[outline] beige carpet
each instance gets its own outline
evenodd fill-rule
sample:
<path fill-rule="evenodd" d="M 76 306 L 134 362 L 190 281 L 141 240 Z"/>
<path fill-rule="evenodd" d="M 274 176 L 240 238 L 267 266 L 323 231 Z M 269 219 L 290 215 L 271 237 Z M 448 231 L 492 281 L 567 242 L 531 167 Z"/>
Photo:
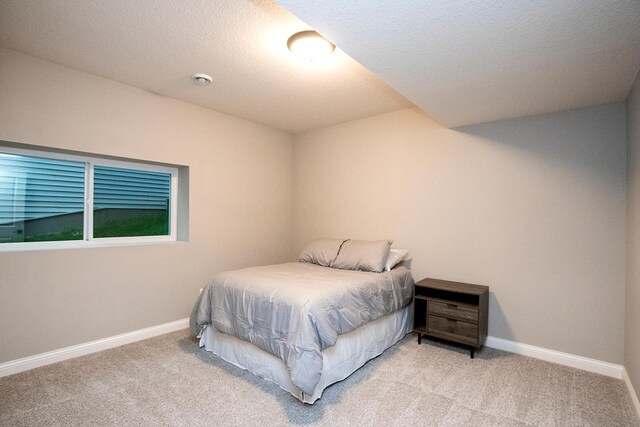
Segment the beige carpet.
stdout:
<path fill-rule="evenodd" d="M 147 425 L 221 426 L 226 425 L 269 425 L 396 426 L 640 426 L 623 381 L 488 348 L 483 349 L 472 361 L 465 350 L 430 341 L 418 346 L 414 336 L 409 336 L 342 382 L 328 388 L 321 399 L 313 405 L 304 405 L 274 385 L 223 361 L 199 348 L 186 330 L 48 366 L 0 379 L 0 426 Z"/>

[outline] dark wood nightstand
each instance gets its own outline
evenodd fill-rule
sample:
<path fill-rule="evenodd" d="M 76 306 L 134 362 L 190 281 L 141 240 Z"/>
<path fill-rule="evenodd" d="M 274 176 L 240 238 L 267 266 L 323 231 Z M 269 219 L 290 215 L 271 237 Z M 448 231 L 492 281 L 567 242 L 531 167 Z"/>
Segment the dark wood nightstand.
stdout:
<path fill-rule="evenodd" d="M 420 344 L 422 335 L 443 339 L 468 346 L 470 350 L 470 357 L 474 358 L 474 351 L 480 348 L 485 342 L 488 326 L 488 303 L 489 287 L 485 286 L 435 279 L 427 278 L 415 283 L 414 289 L 414 330 L 418 335 L 418 344 Z"/>

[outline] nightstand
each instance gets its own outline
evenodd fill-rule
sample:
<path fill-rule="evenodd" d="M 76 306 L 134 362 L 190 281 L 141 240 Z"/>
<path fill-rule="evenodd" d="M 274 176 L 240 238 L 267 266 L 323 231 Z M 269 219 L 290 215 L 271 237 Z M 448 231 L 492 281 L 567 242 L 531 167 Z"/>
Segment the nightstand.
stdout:
<path fill-rule="evenodd" d="M 488 303 L 489 287 L 485 286 L 428 278 L 415 283 L 414 289 L 414 330 L 418 335 L 418 345 L 423 335 L 442 339 L 467 346 L 470 350 L 470 357 L 474 358 L 474 351 L 480 348 L 486 340 L 488 325 Z"/>

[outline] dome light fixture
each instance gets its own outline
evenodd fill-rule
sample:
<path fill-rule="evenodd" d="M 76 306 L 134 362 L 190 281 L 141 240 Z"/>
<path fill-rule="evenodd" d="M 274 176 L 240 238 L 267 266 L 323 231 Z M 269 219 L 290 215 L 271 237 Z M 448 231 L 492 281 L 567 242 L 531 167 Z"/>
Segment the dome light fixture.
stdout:
<path fill-rule="evenodd" d="M 193 74 L 192 79 L 196 85 L 205 86 L 211 83 L 213 79 L 209 75 L 201 73 L 195 73 L 197 74 Z"/>
<path fill-rule="evenodd" d="M 313 61 L 324 58 L 330 54 L 335 50 L 335 46 L 315 31 L 311 30 L 294 33 L 287 41 L 287 45 L 289 49 L 293 54 L 309 61 Z"/>

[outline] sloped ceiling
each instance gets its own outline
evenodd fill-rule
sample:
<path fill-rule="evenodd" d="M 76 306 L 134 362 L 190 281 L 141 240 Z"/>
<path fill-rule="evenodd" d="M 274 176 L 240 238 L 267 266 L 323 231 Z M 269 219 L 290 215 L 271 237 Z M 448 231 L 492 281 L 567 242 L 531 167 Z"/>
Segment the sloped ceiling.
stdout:
<path fill-rule="evenodd" d="M 424 1 L 392 0 L 382 1 L 360 0 L 341 1 L 337 0 L 279 0 L 279 3 L 341 47 L 345 52 L 445 126 L 451 127 L 549 112 L 623 100 L 628 94 L 640 66 L 640 2 L 636 0 L 478 0 Z"/>
<path fill-rule="evenodd" d="M 450 127 L 624 100 L 640 67 L 640 0 L 458 0 L 444 1 L 374 0 L 220 0 L 141 0 L 129 1 L 95 0 L 3 0 L 0 4 L 0 47 L 20 52 L 293 133 L 414 106 Z M 285 42 L 292 33 L 313 27 L 339 47 L 327 62 L 304 63 L 289 55 Z M 214 82 L 205 88 L 193 85 L 190 76 L 197 72 L 211 74 Z"/>

